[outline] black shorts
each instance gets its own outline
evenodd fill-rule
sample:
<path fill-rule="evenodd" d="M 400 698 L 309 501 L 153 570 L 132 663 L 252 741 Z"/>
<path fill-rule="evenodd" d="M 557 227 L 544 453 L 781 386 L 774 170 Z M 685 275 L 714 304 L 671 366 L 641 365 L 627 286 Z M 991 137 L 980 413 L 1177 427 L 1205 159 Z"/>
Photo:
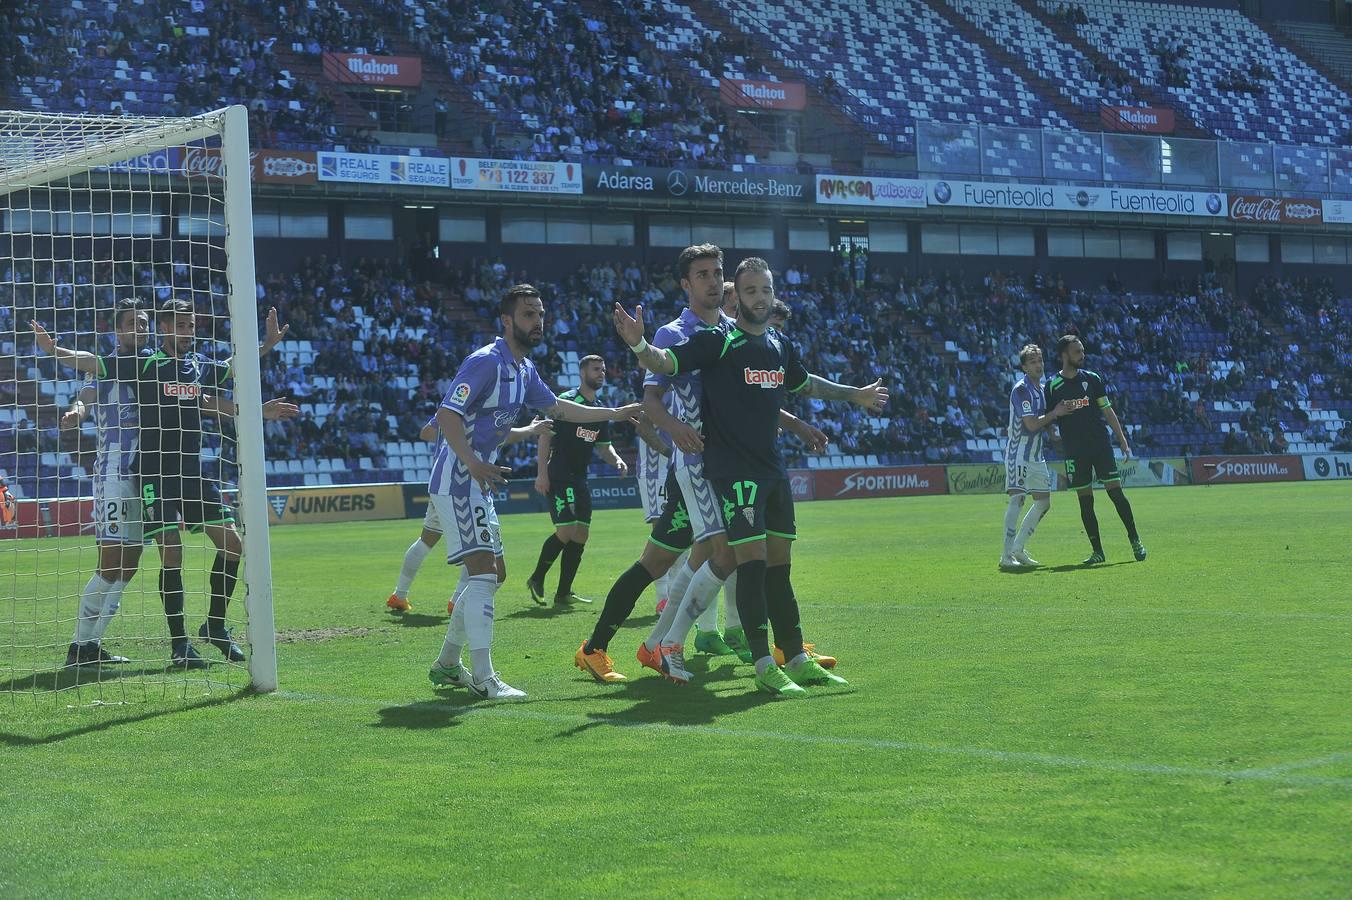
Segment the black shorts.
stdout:
<path fill-rule="evenodd" d="M 790 540 L 797 539 L 791 486 L 787 478 L 778 477 L 759 481 L 741 480 L 709 479 L 721 502 L 729 545 L 735 545 L 765 538 L 767 534 Z"/>
<path fill-rule="evenodd" d="M 556 478 L 551 474 L 549 499 L 551 520 L 555 526 L 582 525 L 589 526 L 592 518 L 592 503 L 589 489 L 585 475 L 573 478 Z"/>
<path fill-rule="evenodd" d="M 649 540 L 653 544 L 678 554 L 690 548 L 693 543 L 693 528 L 676 477 L 675 466 L 670 466 L 664 486 L 665 499 L 660 516 L 654 520 Z"/>
<path fill-rule="evenodd" d="M 176 475 L 141 475 L 142 518 L 144 525 L 144 536 L 148 538 L 165 531 L 178 529 L 180 520 L 193 531 L 200 531 L 203 525 L 233 524 L 235 520 L 234 510 L 224 502 L 218 484 L 197 474 Z"/>
<path fill-rule="evenodd" d="M 1070 489 L 1090 487 L 1094 481 L 1106 482 L 1121 479 L 1115 457 L 1110 447 L 1105 446 L 1091 452 L 1068 457 L 1065 462 Z"/>

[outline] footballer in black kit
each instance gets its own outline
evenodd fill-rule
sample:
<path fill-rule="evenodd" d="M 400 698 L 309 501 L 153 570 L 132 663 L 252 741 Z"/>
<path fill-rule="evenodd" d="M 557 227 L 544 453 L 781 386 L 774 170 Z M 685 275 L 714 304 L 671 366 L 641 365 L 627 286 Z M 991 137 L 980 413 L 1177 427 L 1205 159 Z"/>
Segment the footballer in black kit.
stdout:
<path fill-rule="evenodd" d="M 1063 367 L 1049 379 L 1046 386 L 1046 402 L 1048 409 L 1063 401 L 1070 411 L 1055 421 L 1064 443 L 1063 451 L 1070 488 L 1077 491 L 1084 528 L 1091 543 L 1091 555 L 1083 561 L 1087 565 L 1105 562 L 1105 558 L 1094 508 L 1092 488 L 1096 479 L 1103 484 L 1124 525 L 1136 560 L 1143 561 L 1147 554 L 1136 528 L 1133 511 L 1122 489 L 1120 472 L 1105 427 L 1110 427 L 1125 458 L 1130 455 L 1130 447 L 1124 430 L 1112 406 L 1105 381 L 1098 373 L 1083 368 L 1085 354 L 1082 340 L 1068 333 L 1057 340 L 1056 351 Z"/>
<path fill-rule="evenodd" d="M 528 590 L 535 603 L 545 604 L 544 579 L 556 558 L 562 557 L 559 580 L 554 599 L 556 605 L 590 601 L 575 594 L 572 587 L 589 534 L 592 514 L 592 501 L 586 475 L 595 449 L 600 449 L 604 458 L 624 476 L 629 468 L 612 447 L 609 422 L 593 423 L 554 421 L 549 433 L 541 437 L 538 449 L 536 491 L 548 498 L 550 514 L 555 530 L 543 544 L 536 568 L 527 581 Z M 561 393 L 559 397 L 586 406 L 597 406 L 596 392 L 604 386 L 606 374 L 604 358 L 589 354 L 579 361 L 580 387 Z"/>
<path fill-rule="evenodd" d="M 719 495 L 728 538 L 737 560 L 737 605 L 755 664 L 757 688 L 777 697 L 804 696 L 803 684 L 844 684 L 845 680 L 824 669 L 804 652 L 798 606 L 790 579 L 790 546 L 796 535 L 791 489 L 778 445 L 779 413 L 789 393 L 829 400 L 846 400 L 875 411 L 885 404 L 889 393 L 880 381 L 858 388 L 835 384 L 805 371 L 793 342 L 767 325 L 774 300 L 773 281 L 768 262 L 750 257 L 739 265 L 733 279 L 739 297 L 739 317 L 735 324 L 723 322 L 700 331 L 683 343 L 659 351 L 643 339 L 642 308 L 632 317 L 617 303 L 614 316 L 617 329 L 645 368 L 666 375 L 697 369 L 701 371 L 705 474 Z M 776 665 L 769 646 L 769 622 L 787 662 L 783 669 Z"/>

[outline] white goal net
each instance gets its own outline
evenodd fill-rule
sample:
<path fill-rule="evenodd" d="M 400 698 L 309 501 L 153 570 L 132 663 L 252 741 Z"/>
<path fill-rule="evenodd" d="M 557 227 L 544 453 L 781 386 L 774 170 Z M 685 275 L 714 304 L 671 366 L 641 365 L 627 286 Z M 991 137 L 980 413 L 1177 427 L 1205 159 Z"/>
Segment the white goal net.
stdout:
<path fill-rule="evenodd" d="M 254 283 L 247 122 L 242 106 L 184 119 L 46 115 L 0 110 L 0 696 L 2 702 L 113 703 L 235 690 L 246 685 L 271 691 L 276 681 L 259 387 L 259 323 Z M 219 166 L 183 166 L 188 151 L 220 156 Z"/>

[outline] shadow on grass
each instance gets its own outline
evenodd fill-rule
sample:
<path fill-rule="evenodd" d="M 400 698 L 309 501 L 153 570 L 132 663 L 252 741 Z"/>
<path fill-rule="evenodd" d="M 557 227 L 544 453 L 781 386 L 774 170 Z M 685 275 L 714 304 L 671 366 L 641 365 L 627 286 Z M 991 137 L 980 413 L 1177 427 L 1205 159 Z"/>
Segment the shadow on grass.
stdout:
<path fill-rule="evenodd" d="M 1034 573 L 1060 573 L 1102 569 L 1135 564 L 1135 560 L 1123 560 L 1112 562 L 1106 562 L 1088 566 L 1076 563 L 1058 566 L 1044 566 L 1030 571 Z"/>
<path fill-rule="evenodd" d="M 469 711 L 480 701 L 463 691 L 453 692 L 450 688 L 439 692 L 435 699 L 425 700 L 399 706 L 384 707 L 378 710 L 380 720 L 372 725 L 378 728 L 398 728 L 416 730 L 445 728 L 458 725 L 460 716 Z"/>
<path fill-rule="evenodd" d="M 445 615 L 432 615 L 406 612 L 401 614 L 392 615 L 391 618 L 401 626 L 415 628 L 439 626 L 444 628 L 449 617 Z"/>
<path fill-rule="evenodd" d="M 41 746 L 126 725 L 133 725 L 160 717 L 232 703 L 256 695 L 251 689 L 240 688 L 227 695 L 207 697 L 174 705 L 168 708 L 158 708 L 90 723 L 56 733 L 39 737 L 0 731 L 0 746 L 11 747 Z"/>
<path fill-rule="evenodd" d="M 556 605 L 552 604 L 545 606 L 532 606 L 521 609 L 501 617 L 503 619 L 522 619 L 545 620 L 580 612 L 591 612 L 595 611 L 594 605 L 586 604 L 576 604 Z"/>

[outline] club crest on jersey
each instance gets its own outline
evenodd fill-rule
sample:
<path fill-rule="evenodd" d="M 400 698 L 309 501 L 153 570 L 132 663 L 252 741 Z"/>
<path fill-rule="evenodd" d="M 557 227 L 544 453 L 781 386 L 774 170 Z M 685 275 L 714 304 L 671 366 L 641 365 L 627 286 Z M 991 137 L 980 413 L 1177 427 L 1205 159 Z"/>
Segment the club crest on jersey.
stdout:
<path fill-rule="evenodd" d="M 471 392 L 470 384 L 462 382 L 455 387 L 450 398 L 451 402 L 460 405 L 464 405 L 469 399 Z"/>
<path fill-rule="evenodd" d="M 286 509 L 289 498 L 289 494 L 277 494 L 268 497 L 268 502 L 275 514 L 279 519 L 283 517 Z"/>
<path fill-rule="evenodd" d="M 785 379 L 785 371 L 783 367 L 775 370 L 754 369 L 747 366 L 744 370 L 744 380 L 747 385 L 757 385 L 765 389 L 775 389 L 783 386 Z"/>
<path fill-rule="evenodd" d="M 1087 381 L 1081 381 L 1081 386 L 1083 390 L 1087 391 Z"/>
<path fill-rule="evenodd" d="M 181 399 L 198 399 L 201 395 L 201 385 L 193 383 L 167 382 L 162 384 L 162 390 L 165 397 Z"/>
<path fill-rule="evenodd" d="M 754 525 L 755 517 L 755 511 L 753 507 L 744 507 L 742 510 L 743 515 L 749 525 Z"/>
<path fill-rule="evenodd" d="M 599 437 L 599 429 L 589 429 L 579 426 L 576 430 L 576 436 L 587 443 L 594 443 Z"/>

